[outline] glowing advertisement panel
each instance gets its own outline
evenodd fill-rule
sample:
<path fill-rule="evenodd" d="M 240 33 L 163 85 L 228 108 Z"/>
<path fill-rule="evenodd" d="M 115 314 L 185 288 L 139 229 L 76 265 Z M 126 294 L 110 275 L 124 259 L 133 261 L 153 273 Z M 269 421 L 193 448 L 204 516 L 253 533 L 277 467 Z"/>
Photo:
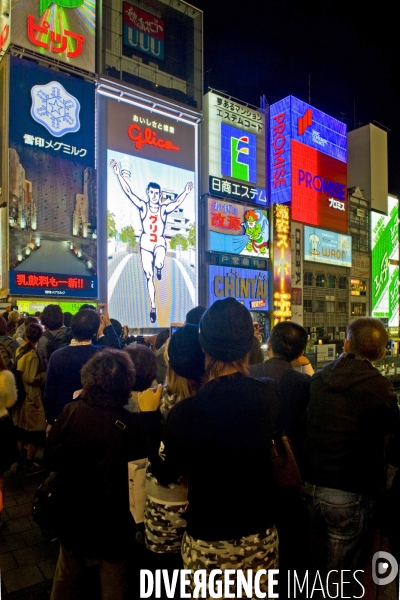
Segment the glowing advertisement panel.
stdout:
<path fill-rule="evenodd" d="M 164 59 L 165 29 L 165 21 L 124 1 L 123 6 L 123 44 L 129 47 L 131 47 L 152 57 L 162 60 Z"/>
<path fill-rule="evenodd" d="M 348 229 L 347 171 L 347 164 L 329 156 L 296 141 L 291 141 L 292 153 L 292 219 L 305 224 L 317 226 L 347 233 Z"/>
<path fill-rule="evenodd" d="M 10 292 L 19 295 L 36 295 L 52 297 L 74 297 L 97 298 L 97 213 L 96 178 L 94 166 L 94 85 L 77 78 L 53 72 L 23 59 L 11 57 L 10 92 L 10 105 L 18 118 L 11 118 L 9 128 L 9 225 L 10 237 L 9 250 Z"/>
<path fill-rule="evenodd" d="M 209 190 L 211 194 L 233 200 L 241 200 L 266 206 L 265 151 L 265 117 L 263 113 L 255 109 L 224 98 L 210 91 L 206 96 L 205 107 L 205 121 L 208 125 L 203 146 L 203 191 Z"/>
<path fill-rule="evenodd" d="M 213 198 L 208 198 L 208 210 L 209 250 L 218 252 L 236 254 L 247 256 L 263 258 L 269 257 L 269 222 L 267 212 L 259 209 Z"/>
<path fill-rule="evenodd" d="M 96 0 L 29 0 L 29 2 L 22 2 L 18 0 L 11 0 L 12 30 L 11 40 L 13 44 L 77 68 L 94 73 L 95 69 Z"/>
<path fill-rule="evenodd" d="M 73 315 L 77 313 L 83 304 L 86 304 L 86 302 L 73 301 L 59 301 L 56 299 L 51 299 L 51 301 L 47 302 L 41 299 L 16 299 L 16 303 L 19 311 L 31 315 L 35 314 L 37 312 L 42 312 L 46 306 L 50 304 L 54 304 L 59 305 L 63 312 L 69 312 Z M 92 301 L 89 303 L 97 307 L 97 302 Z"/>
<path fill-rule="evenodd" d="M 244 305 L 250 310 L 268 310 L 268 272 L 250 269 L 244 269 L 233 267 L 225 267 L 209 265 L 208 269 L 209 283 L 209 306 L 217 300 L 229 297 L 233 297 Z"/>
<path fill-rule="evenodd" d="M 304 260 L 319 263 L 348 267 L 352 267 L 352 238 L 349 236 L 306 226 L 304 226 Z"/>
<path fill-rule="evenodd" d="M 324 154 L 343 163 L 347 163 L 347 134 L 346 125 L 296 98 L 290 96 L 270 106 L 270 197 L 271 203 L 285 203 L 291 201 L 292 169 L 292 141 L 296 141 L 305 145 L 309 148 Z"/>
<path fill-rule="evenodd" d="M 398 240 L 398 202 L 396 198 L 388 197 L 388 215 L 383 215 L 371 210 L 371 237 L 372 259 L 372 316 L 388 318 L 390 323 L 397 318 L 398 307 L 394 314 L 389 308 L 390 304 L 395 306 L 394 298 L 397 292 L 397 304 L 398 302 L 398 289 L 394 283 L 393 273 L 396 268 L 390 261 L 399 261 Z M 393 289 L 391 296 L 389 288 Z"/>
<path fill-rule="evenodd" d="M 10 28 L 11 22 L 10 17 L 9 0 L 0 0 L 0 61 L 6 53 L 10 43 Z"/>
<path fill-rule="evenodd" d="M 173 120 L 168 117 L 156 115 L 127 104 L 122 105 L 108 99 L 107 168 L 108 245 L 108 297 L 110 313 L 123 323 L 135 328 L 168 327 L 171 322 L 183 322 L 188 311 L 196 305 L 196 185 L 195 162 L 195 132 L 194 127 Z"/>
<path fill-rule="evenodd" d="M 291 303 L 291 228 L 290 206 L 277 204 L 273 208 L 273 294 L 273 320 L 274 324 L 287 320 L 291 320 L 292 316 Z"/>

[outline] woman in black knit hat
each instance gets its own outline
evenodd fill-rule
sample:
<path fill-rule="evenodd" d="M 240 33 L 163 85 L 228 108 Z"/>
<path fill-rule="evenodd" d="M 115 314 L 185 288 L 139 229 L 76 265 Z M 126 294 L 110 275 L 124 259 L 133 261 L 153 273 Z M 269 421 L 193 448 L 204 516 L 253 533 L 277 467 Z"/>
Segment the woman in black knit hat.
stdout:
<path fill-rule="evenodd" d="M 164 428 L 161 444 L 158 449 L 159 414 L 156 410 L 160 402 L 161 390 L 145 392 L 139 399 L 143 426 L 150 435 L 149 454 L 154 474 L 161 483 L 175 483 L 182 474 L 188 478 L 188 492 L 187 529 L 183 539 L 182 552 L 184 568 L 192 571 L 191 581 L 192 593 L 195 587 L 194 572 L 199 569 L 221 569 L 223 578 L 225 569 L 257 571 L 264 568 L 267 572 L 259 580 L 261 592 L 268 592 L 268 570 L 278 567 L 278 541 L 272 508 L 273 482 L 269 451 L 278 403 L 278 392 L 275 382 L 264 383 L 248 377 L 248 355 L 252 348 L 254 332 L 252 319 L 248 310 L 233 298 L 217 301 L 204 313 L 199 326 L 199 342 L 204 351 L 208 382 L 193 396 L 171 408 Z"/>

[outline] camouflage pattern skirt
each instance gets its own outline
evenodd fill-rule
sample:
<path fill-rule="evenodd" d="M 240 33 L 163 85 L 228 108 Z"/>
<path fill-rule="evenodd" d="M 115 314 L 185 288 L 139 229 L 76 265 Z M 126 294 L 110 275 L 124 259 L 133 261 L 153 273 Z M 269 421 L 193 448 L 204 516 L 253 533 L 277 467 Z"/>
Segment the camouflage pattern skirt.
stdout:
<path fill-rule="evenodd" d="M 178 553 L 181 551 L 182 539 L 186 527 L 185 512 L 186 504 L 169 504 L 159 503 L 154 501 L 148 497 L 146 500 L 144 517 L 145 531 L 145 539 L 146 547 L 151 551 L 157 553 Z"/>
<path fill-rule="evenodd" d="M 194 572 L 202 568 L 208 573 L 214 569 L 230 569 L 247 571 L 249 569 L 253 571 L 253 577 L 259 569 L 277 569 L 279 565 L 278 538 L 276 527 L 272 527 L 261 533 L 232 540 L 211 542 L 195 539 L 185 532 L 182 543 L 182 550 L 183 568 L 192 571 L 190 587 L 193 594 L 195 586 L 193 579 Z M 259 588 L 262 592 L 266 592 L 268 598 L 268 574 L 261 576 Z M 233 575 L 231 580 L 236 580 Z M 208 594 L 206 598 L 212 598 Z M 220 579 L 224 578 L 221 574 Z"/>

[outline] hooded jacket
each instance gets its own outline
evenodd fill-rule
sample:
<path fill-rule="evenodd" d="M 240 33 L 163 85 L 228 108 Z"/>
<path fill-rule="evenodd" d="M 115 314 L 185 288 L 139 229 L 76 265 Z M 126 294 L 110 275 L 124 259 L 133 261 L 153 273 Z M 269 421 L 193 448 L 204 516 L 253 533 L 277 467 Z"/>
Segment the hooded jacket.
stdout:
<path fill-rule="evenodd" d="M 311 484 L 365 495 L 372 499 L 376 499 L 381 489 L 383 480 L 384 438 L 399 426 L 399 410 L 397 406 L 397 397 L 389 380 L 383 376 L 369 361 L 355 358 L 353 354 L 345 353 L 313 375 L 311 380 L 310 401 L 307 411 L 307 425 L 304 450 L 304 479 Z"/>

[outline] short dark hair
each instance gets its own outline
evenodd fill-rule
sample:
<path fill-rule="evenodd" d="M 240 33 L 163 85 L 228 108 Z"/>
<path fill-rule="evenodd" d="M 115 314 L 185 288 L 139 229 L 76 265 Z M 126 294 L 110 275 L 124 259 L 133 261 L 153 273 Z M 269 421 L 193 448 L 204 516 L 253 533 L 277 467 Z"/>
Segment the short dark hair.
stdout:
<path fill-rule="evenodd" d="M 381 358 L 389 338 L 388 333 L 383 324 L 379 319 L 368 317 L 361 317 L 351 322 L 347 327 L 346 338 L 349 343 L 349 352 L 361 358 L 373 361 Z"/>
<path fill-rule="evenodd" d="M 87 303 L 80 306 L 79 311 L 89 309 L 95 311 L 96 311 L 96 307 L 92 304 L 89 304 Z"/>
<path fill-rule="evenodd" d="M 24 319 L 24 323 L 25 327 L 31 323 L 38 323 L 39 321 L 39 319 L 37 317 L 33 316 L 29 316 Z"/>
<path fill-rule="evenodd" d="M 64 324 L 66 327 L 70 327 L 70 324 L 73 317 L 72 313 L 68 311 L 63 312 Z"/>
<path fill-rule="evenodd" d="M 146 189 L 146 192 L 148 192 L 149 188 L 158 189 L 161 193 L 161 186 L 157 183 L 153 182 L 149 182 L 149 183 Z"/>
<path fill-rule="evenodd" d="M 170 335 L 170 330 L 168 329 L 164 329 L 158 334 L 154 345 L 156 350 L 160 349 L 165 343 L 169 337 Z"/>
<path fill-rule="evenodd" d="M 264 362 L 264 353 L 261 346 L 261 343 L 257 335 L 254 335 L 254 338 L 253 347 L 249 354 L 249 365 L 259 364 Z"/>
<path fill-rule="evenodd" d="M 107 408 L 121 408 L 126 404 L 135 385 L 135 369 L 133 364 L 126 352 L 112 349 L 107 349 L 96 353 L 84 366 L 81 371 L 81 380 L 83 387 L 83 400 L 90 405 L 101 406 Z"/>
<path fill-rule="evenodd" d="M 274 326 L 270 333 L 270 340 L 273 354 L 281 356 L 288 361 L 292 361 L 299 357 L 305 349 L 307 345 L 308 335 L 306 330 L 300 325 L 291 321 L 282 321 Z"/>
<path fill-rule="evenodd" d="M 186 315 L 186 323 L 191 324 L 198 325 L 200 322 L 201 318 L 205 312 L 206 308 L 200 305 L 191 309 Z"/>
<path fill-rule="evenodd" d="M 72 318 L 71 323 L 71 328 L 75 338 L 78 341 L 87 341 L 92 339 L 92 338 L 98 330 L 100 325 L 100 317 L 96 311 L 89 309 L 82 309 L 84 310 L 79 310 L 77 314 Z"/>
<path fill-rule="evenodd" d="M 45 307 L 42 314 L 41 319 L 42 324 L 45 326 L 47 330 L 54 330 L 63 327 L 63 313 L 61 307 L 58 305 L 50 304 Z"/>
<path fill-rule="evenodd" d="M 130 345 L 124 348 L 124 351 L 127 352 L 135 367 L 136 373 L 136 378 L 135 387 L 131 390 L 138 391 L 143 391 L 149 388 L 156 377 L 157 371 L 157 361 L 155 353 L 149 348 L 140 343 L 135 345 Z"/>
<path fill-rule="evenodd" d="M 110 321 L 112 325 L 117 336 L 120 338 L 122 334 L 122 328 L 123 330 L 121 323 L 117 320 L 113 318 L 110 318 Z"/>
<path fill-rule="evenodd" d="M 35 343 L 42 337 L 43 333 L 42 327 L 37 323 L 32 323 L 28 324 L 25 330 L 25 338 L 32 342 Z"/>
<path fill-rule="evenodd" d="M 7 335 L 7 323 L 6 319 L 3 318 L 5 317 L 0 317 L 0 335 L 5 336 L 3 335 Z"/>

